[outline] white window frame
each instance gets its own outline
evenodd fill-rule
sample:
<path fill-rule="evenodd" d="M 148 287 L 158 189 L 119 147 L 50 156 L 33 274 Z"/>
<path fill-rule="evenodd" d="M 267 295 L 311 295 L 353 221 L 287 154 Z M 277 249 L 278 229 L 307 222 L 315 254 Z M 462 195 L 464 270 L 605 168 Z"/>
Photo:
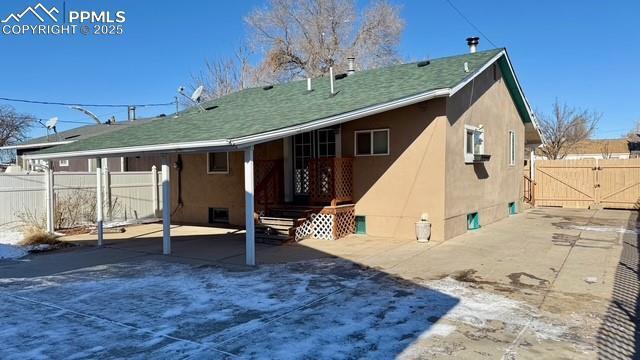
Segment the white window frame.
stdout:
<path fill-rule="evenodd" d="M 465 163 L 474 163 L 474 155 L 480 155 L 485 154 L 485 129 L 475 126 L 469 125 L 465 125 L 464 130 L 464 146 L 463 151 L 465 158 Z M 473 153 L 467 153 L 467 132 L 470 130 L 474 132 L 474 136 L 471 137 L 474 142 L 471 146 Z M 480 149 L 478 153 L 475 152 L 475 137 L 476 139 L 475 132 L 481 133 L 480 134 L 482 141 L 480 145 Z"/>
<path fill-rule="evenodd" d="M 516 156 L 517 158 L 516 151 L 516 136 L 515 131 L 511 130 L 507 133 L 509 133 L 509 165 L 511 166 L 515 166 L 516 162 Z"/>
<path fill-rule="evenodd" d="M 354 156 L 360 157 L 363 156 L 388 156 L 390 153 L 390 128 L 379 128 L 381 129 L 358 130 L 354 131 Z M 387 149 L 386 153 L 382 153 L 376 154 L 373 153 L 374 150 L 373 135 L 374 132 L 380 132 L 382 131 L 386 132 L 387 136 L 386 138 L 387 144 Z M 358 154 L 357 147 L 357 135 L 361 133 L 370 133 L 370 154 Z"/>
<path fill-rule="evenodd" d="M 69 160 L 67 159 L 62 159 L 64 160 L 59 160 L 58 163 L 59 167 L 69 167 Z"/>
<path fill-rule="evenodd" d="M 224 152 L 226 155 L 226 160 L 227 166 L 225 171 L 220 171 L 218 170 L 214 171 L 210 171 L 209 167 L 211 154 L 216 153 L 214 152 L 207 152 L 206 166 L 207 174 L 229 174 L 230 165 L 229 160 L 229 152 Z M 223 152 L 219 152 L 217 153 L 221 153 Z"/>

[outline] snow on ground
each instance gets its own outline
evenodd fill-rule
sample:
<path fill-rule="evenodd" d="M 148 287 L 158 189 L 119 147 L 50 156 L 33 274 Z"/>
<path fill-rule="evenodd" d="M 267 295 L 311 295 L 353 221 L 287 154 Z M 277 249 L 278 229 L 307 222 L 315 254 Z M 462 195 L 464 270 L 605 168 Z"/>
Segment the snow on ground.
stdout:
<path fill-rule="evenodd" d="M 249 270 L 150 262 L 98 266 L 48 277 L 0 279 L 0 359 L 14 359 L 47 357 L 56 358 L 214 358 L 239 356 L 251 358 L 392 358 L 410 351 L 417 344 L 433 338 L 450 336 L 460 326 L 480 327 L 488 321 L 504 322 L 504 331 L 514 334 L 534 317 L 532 329 L 543 339 L 558 337 L 564 329 L 544 322 L 533 309 L 521 303 L 477 289 L 449 278 L 418 284 L 342 260 L 323 260 L 264 266 Z"/>
<path fill-rule="evenodd" d="M 26 255 L 28 251 L 24 248 L 22 246 L 18 245 L 23 238 L 22 232 L 14 225 L 8 224 L 0 226 L 0 259 L 16 259 L 22 257 Z"/>

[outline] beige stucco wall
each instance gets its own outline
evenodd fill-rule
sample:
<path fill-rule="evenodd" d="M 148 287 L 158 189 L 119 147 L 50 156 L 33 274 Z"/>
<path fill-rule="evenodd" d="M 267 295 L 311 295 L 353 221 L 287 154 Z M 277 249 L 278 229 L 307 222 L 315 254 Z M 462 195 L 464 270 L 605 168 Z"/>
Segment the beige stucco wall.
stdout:
<path fill-rule="evenodd" d="M 208 208 L 229 208 L 229 221 L 230 225 L 244 226 L 245 220 L 244 203 L 245 199 L 244 190 L 244 152 L 229 152 L 229 174 L 207 174 L 207 153 L 182 154 L 182 194 L 183 206 L 178 209 L 178 174 L 175 168 L 171 169 L 172 211 L 172 223 L 208 225 Z M 282 158 L 282 140 L 256 145 L 254 152 L 254 160 L 272 160 Z M 172 163 L 178 159 L 175 155 L 170 158 Z"/>
<path fill-rule="evenodd" d="M 524 126 L 498 69 L 489 68 L 472 82 L 447 101 L 447 115 L 448 119 L 446 151 L 445 239 L 451 238 L 467 231 L 467 214 L 475 211 L 479 213 L 481 226 L 508 217 L 508 202 L 519 202 L 522 184 L 522 172 L 524 148 Z M 465 164 L 464 153 L 465 125 L 484 126 L 485 132 L 485 152 L 491 155 L 490 161 L 480 164 Z M 509 130 L 516 132 L 516 158 L 515 165 L 509 165 Z"/>
<path fill-rule="evenodd" d="M 367 233 L 371 235 L 410 238 L 415 236 L 414 223 L 419 220 L 422 213 L 428 213 L 432 224 L 432 238 L 440 240 L 444 238 L 444 156 L 446 128 L 445 99 L 438 99 L 357 120 L 342 125 L 342 156 L 354 156 L 354 131 L 371 129 L 386 128 L 390 129 L 390 154 L 382 156 L 359 156 L 354 158 L 354 193 L 356 205 L 356 214 L 366 216 Z"/>

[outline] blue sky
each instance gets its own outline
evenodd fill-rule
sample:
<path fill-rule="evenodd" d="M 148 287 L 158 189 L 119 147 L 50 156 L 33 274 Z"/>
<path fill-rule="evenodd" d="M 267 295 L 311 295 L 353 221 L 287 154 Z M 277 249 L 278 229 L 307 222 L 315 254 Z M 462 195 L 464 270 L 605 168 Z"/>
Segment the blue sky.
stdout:
<path fill-rule="evenodd" d="M 189 83 L 190 75 L 200 70 L 206 58 L 229 55 L 246 36 L 242 17 L 264 1 L 186 1 L 182 2 L 103 0 L 89 1 L 66 0 L 67 9 L 126 11 L 125 34 L 118 36 L 0 36 L 0 97 L 88 103 L 140 103 L 173 101 L 178 85 Z M 548 111 L 555 98 L 572 105 L 603 112 L 596 137 L 617 137 L 631 128 L 640 115 L 637 103 L 640 92 L 640 72 L 636 61 L 639 57 L 637 15 L 640 11 L 640 1 L 601 2 L 593 1 L 538 1 L 532 2 L 451 0 L 496 46 L 507 47 L 526 94 L 534 108 Z M 465 37 L 478 34 L 443 0 L 417 1 L 395 1 L 401 5 L 406 27 L 399 53 L 410 60 L 438 57 L 467 52 Z M 89 122 L 82 114 L 62 107 L 10 103 L 19 111 L 31 113 L 42 119 L 58 115 L 62 121 Z M 4 0 L 0 5 L 0 17 L 34 4 L 38 1 Z M 113 114 L 121 120 L 126 118 L 126 109 L 91 108 L 95 113 L 105 118 Z M 173 106 L 138 110 L 139 117 L 173 112 Z M 42 5 L 62 7 L 62 1 L 45 1 Z M 479 49 L 492 48 L 487 39 L 482 38 Z M 44 135 L 44 129 L 35 128 L 31 136 Z M 64 129 L 79 125 L 65 122 L 58 127 Z"/>

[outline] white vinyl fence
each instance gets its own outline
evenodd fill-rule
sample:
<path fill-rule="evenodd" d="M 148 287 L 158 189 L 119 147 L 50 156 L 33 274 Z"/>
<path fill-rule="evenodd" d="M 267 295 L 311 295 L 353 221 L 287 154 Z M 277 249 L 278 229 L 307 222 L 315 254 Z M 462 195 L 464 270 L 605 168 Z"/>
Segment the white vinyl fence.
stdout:
<path fill-rule="evenodd" d="M 153 170 L 146 172 L 105 172 L 103 176 L 104 210 L 105 220 L 128 220 L 155 217 L 161 213 L 162 193 L 157 171 Z M 46 186 L 44 173 L 32 173 L 28 174 L 0 174 L 0 226 L 5 224 L 23 221 L 25 217 L 44 219 L 46 212 Z M 69 221 L 78 222 L 95 222 L 96 190 L 96 174 L 85 172 L 59 172 L 53 174 L 53 185 L 55 204 L 55 223 L 61 224 L 65 218 L 67 226 Z"/>

